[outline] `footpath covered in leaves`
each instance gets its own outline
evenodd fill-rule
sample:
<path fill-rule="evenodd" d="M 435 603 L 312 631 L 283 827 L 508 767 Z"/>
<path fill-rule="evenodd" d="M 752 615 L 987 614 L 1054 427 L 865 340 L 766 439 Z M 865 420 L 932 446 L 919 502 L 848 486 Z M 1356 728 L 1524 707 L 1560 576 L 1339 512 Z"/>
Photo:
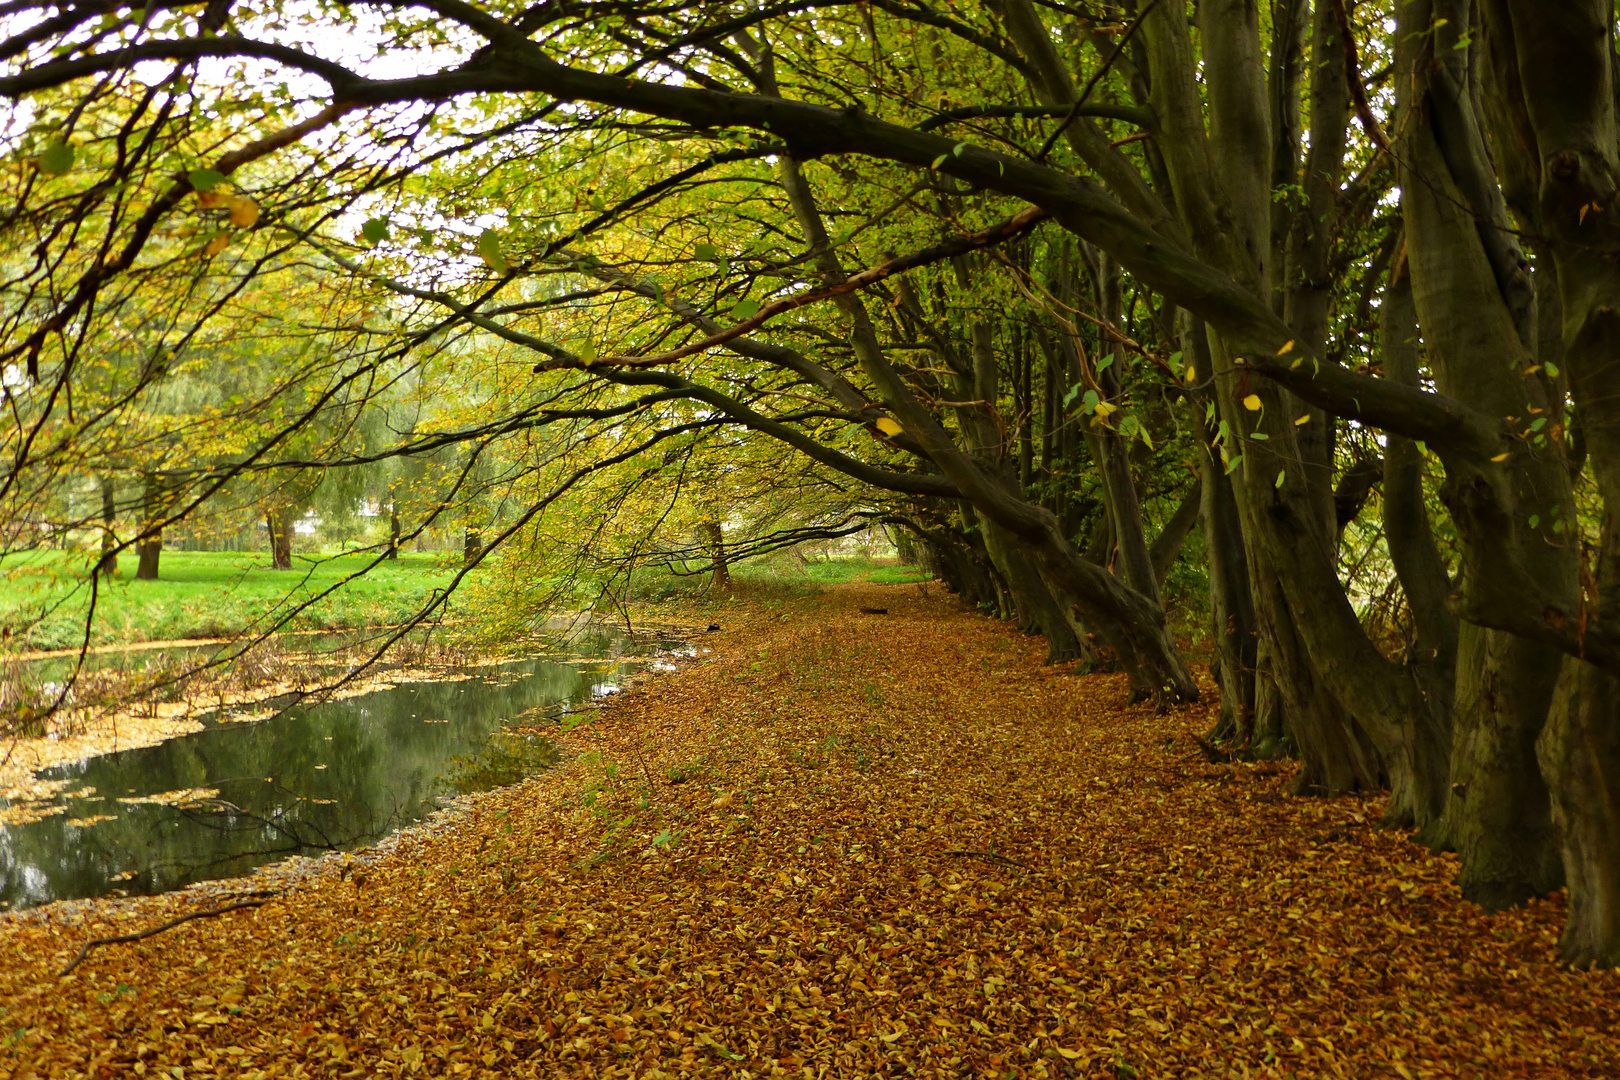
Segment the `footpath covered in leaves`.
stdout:
<path fill-rule="evenodd" d="M 0 1077 L 338 1077 L 776 1076 L 1063 1077 L 1617 1077 L 1620 974 L 1563 971 L 1553 961 L 1560 900 L 1494 916 L 1460 901 L 1449 863 L 1376 826 L 1378 802 L 1289 798 L 1285 768 L 1207 765 L 1190 737 L 1209 726 L 1208 706 L 1160 717 L 1125 702 L 1124 680 L 1041 667 L 1045 645 L 909 587 L 855 586 L 775 609 L 722 610 L 714 655 L 625 694 L 563 740 L 575 757 L 566 769 L 478 799 L 466 818 L 367 864 L 336 861 L 263 906 L 189 923 L 140 943 L 99 948 L 68 978 L 55 977 L 88 937 L 130 932 L 214 902 L 184 895 L 30 915 L 0 927 Z"/>

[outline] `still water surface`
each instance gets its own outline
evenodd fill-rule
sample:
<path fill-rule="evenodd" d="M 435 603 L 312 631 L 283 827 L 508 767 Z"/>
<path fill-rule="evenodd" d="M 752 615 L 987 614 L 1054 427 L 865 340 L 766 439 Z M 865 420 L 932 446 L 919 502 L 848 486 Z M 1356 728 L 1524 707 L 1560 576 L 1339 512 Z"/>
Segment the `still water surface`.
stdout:
<path fill-rule="evenodd" d="M 657 663 L 656 654 L 672 646 L 599 633 L 573 643 L 575 661 L 553 656 L 470 670 L 472 678 L 402 685 L 335 702 L 290 708 L 269 719 L 253 723 L 211 722 L 194 734 L 45 771 L 43 777 L 70 781 L 60 799 L 64 812 L 24 825 L 0 827 L 0 908 L 22 908 L 60 899 L 170 891 L 200 880 L 238 876 L 275 860 L 364 846 L 429 815 L 444 797 L 515 781 L 557 761 L 557 747 L 539 736 L 505 731 L 512 721 L 528 726 L 616 689 L 628 677 Z M 182 805 L 136 799 L 213 788 L 215 796 L 193 795 Z"/>

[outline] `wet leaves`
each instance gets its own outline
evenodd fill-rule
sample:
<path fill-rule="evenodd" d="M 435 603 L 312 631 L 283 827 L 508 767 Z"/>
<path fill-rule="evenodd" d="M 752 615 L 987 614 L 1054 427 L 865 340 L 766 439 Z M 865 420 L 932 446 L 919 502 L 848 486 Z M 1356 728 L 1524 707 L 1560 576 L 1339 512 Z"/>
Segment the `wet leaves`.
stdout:
<path fill-rule="evenodd" d="M 321 863 L 306 883 L 260 908 L 189 924 L 137 945 L 100 949 L 67 981 L 49 978 L 88 937 L 122 933 L 220 902 L 216 894 L 47 909 L 0 929 L 0 949 L 19 958 L 0 971 L 6 1030 L 27 1032 L 0 1052 L 0 1076 L 790 1076 L 1249 1077 L 1615 1076 L 1620 1070 L 1612 1039 L 1620 978 L 1559 970 L 1552 961 L 1559 900 L 1489 917 L 1458 898 L 1450 863 L 1374 826 L 1382 807 L 1362 800 L 1302 801 L 1286 796 L 1287 768 L 1209 765 L 1184 733 L 1206 728 L 1208 705 L 1161 718 L 1127 705 L 1124 680 L 1039 667 L 1041 644 L 904 588 L 856 587 L 803 607 L 728 612 L 719 654 L 615 698 L 567 735 L 573 766 L 470 801 L 460 823 L 406 840 L 387 856 Z M 857 614 L 874 602 L 892 613 L 880 621 Z"/>

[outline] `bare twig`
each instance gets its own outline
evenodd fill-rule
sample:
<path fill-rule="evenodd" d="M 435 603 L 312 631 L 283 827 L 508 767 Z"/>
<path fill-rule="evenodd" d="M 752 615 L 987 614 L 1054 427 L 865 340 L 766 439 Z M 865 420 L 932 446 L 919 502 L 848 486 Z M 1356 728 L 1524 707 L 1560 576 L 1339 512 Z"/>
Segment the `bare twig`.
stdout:
<path fill-rule="evenodd" d="M 217 917 L 234 910 L 263 906 L 269 899 L 258 899 L 241 901 L 213 909 L 190 913 L 145 930 L 122 935 L 91 939 L 85 943 L 76 957 L 57 976 L 65 977 L 81 964 L 93 948 L 106 945 L 135 942 L 166 931 L 191 920 Z"/>

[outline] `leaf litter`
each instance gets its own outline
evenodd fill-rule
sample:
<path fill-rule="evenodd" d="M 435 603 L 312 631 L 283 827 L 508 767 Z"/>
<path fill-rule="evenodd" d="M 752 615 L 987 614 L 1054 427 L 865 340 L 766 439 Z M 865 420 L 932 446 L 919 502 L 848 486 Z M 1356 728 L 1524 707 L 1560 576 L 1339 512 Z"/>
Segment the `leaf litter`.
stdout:
<path fill-rule="evenodd" d="M 1381 800 L 1290 798 L 1287 765 L 1208 766 L 1190 736 L 1209 727 L 1210 703 L 1161 716 L 1127 702 L 1124 678 L 1040 666 L 1044 644 L 909 588 L 853 585 L 787 605 L 729 605 L 712 655 L 612 698 L 563 736 L 571 766 L 467 801 L 443 829 L 413 831 L 381 853 L 321 861 L 264 905 L 93 952 L 70 978 L 53 977 L 87 939 L 134 931 L 217 902 L 221 888 L 252 889 L 257 878 L 163 897 L 44 907 L 0 923 L 0 1078 L 81 1077 L 977 1076 L 1018 1077 L 1606 1077 L 1620 1074 L 1614 1039 L 1620 974 L 1573 972 L 1554 963 L 1561 896 L 1494 916 L 1460 900 L 1454 862 L 1377 827 Z M 861 617 L 860 606 L 888 607 L 887 619 Z"/>

